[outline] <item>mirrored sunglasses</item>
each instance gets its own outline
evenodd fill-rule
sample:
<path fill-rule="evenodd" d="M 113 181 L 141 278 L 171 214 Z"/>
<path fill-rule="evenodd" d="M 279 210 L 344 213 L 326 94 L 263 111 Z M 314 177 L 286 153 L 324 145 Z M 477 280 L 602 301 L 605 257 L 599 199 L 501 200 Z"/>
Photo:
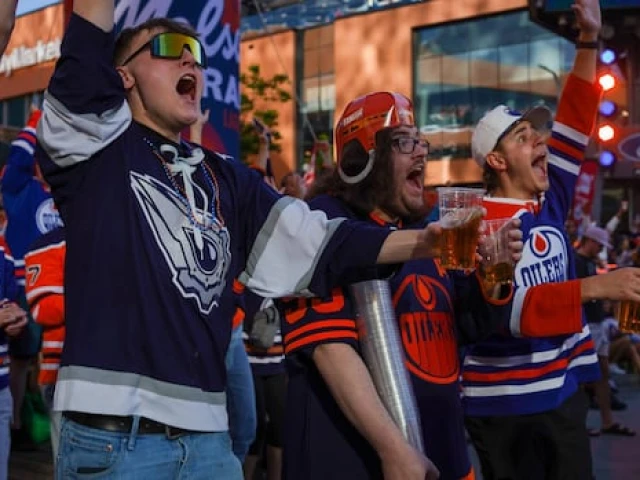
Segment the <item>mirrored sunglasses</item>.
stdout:
<path fill-rule="evenodd" d="M 187 48 L 193 57 L 196 63 L 201 67 L 206 67 L 206 55 L 203 46 L 197 38 L 184 34 L 173 32 L 165 32 L 157 35 L 129 56 L 121 65 L 124 66 L 144 50 L 149 47 L 152 57 L 166 59 L 181 59 L 184 49 Z"/>

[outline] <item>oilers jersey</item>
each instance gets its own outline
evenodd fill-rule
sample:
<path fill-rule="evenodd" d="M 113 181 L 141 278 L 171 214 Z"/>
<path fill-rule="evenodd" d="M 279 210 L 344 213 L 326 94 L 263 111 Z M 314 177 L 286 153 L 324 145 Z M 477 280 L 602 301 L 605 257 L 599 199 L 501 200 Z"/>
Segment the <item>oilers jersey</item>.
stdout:
<path fill-rule="evenodd" d="M 43 327 L 42 358 L 38 379 L 39 385 L 56 384 L 65 335 L 64 282 L 64 268 L 66 253 L 66 241 L 63 227 L 59 227 L 43 235 L 34 242 L 25 256 L 25 287 L 27 303 L 33 319 Z"/>
<path fill-rule="evenodd" d="M 566 235 L 564 225 L 573 199 L 575 183 L 596 115 L 600 92 L 597 87 L 571 75 L 568 79 L 561 99 L 549 142 L 548 172 L 550 184 L 542 203 L 498 198 L 485 198 L 488 219 L 513 216 L 521 219 L 524 244 L 523 254 L 515 269 L 513 306 L 507 330 L 469 348 L 462 369 L 465 414 L 473 416 L 517 415 L 548 411 L 558 407 L 577 390 L 579 384 L 596 380 L 599 375 L 597 360 L 587 325 L 583 318 L 579 283 L 576 279 L 572 247 Z"/>

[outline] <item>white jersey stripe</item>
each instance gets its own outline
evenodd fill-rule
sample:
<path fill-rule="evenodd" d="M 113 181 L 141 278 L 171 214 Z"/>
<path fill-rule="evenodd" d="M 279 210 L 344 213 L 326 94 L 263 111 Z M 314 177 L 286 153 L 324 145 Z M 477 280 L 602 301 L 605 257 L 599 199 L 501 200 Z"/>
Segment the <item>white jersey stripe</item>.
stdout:
<path fill-rule="evenodd" d="M 497 368 L 509 368 L 520 367 L 523 365 L 541 363 L 552 361 L 558 359 L 561 354 L 574 348 L 576 344 L 588 337 L 590 333 L 588 328 L 585 324 L 581 333 L 573 335 L 565 340 L 563 344 L 557 348 L 540 352 L 534 352 L 530 354 L 524 355 L 504 357 L 486 357 L 471 355 L 466 356 L 464 362 L 465 367 L 473 365 L 480 366 L 490 365 Z"/>
<path fill-rule="evenodd" d="M 594 353 L 589 353 L 591 354 L 578 356 L 570 362 L 566 370 L 562 370 L 562 375 L 557 377 L 547 379 L 522 385 L 504 385 L 478 386 L 464 386 L 464 396 L 469 397 L 488 397 L 514 395 L 532 394 L 561 388 L 565 382 L 567 372 L 573 368 L 585 365 L 590 365 L 598 361 Z"/>
<path fill-rule="evenodd" d="M 549 157 L 549 163 L 569 173 L 578 176 L 580 169 L 580 165 L 572 163 L 556 155 L 550 154 Z"/>
<path fill-rule="evenodd" d="M 311 277 L 328 241 L 344 219 L 328 220 L 324 213 L 316 210 L 311 211 L 306 203 L 292 198 L 283 197 L 274 204 L 252 248 L 247 264 L 247 269 L 240 275 L 239 280 L 255 293 L 266 298 L 277 298 L 289 295 L 295 292 L 307 292 Z M 288 259 L 286 265 L 280 261 L 284 258 Z"/>
<path fill-rule="evenodd" d="M 557 122 L 555 122 L 552 130 L 568 138 L 573 141 L 583 145 L 587 145 L 590 137 L 578 131 L 567 125 Z"/>
<path fill-rule="evenodd" d="M 69 167 L 75 164 L 89 160 L 92 156 L 110 144 L 123 133 L 127 130 L 132 120 L 132 114 L 127 102 L 123 101 L 121 105 L 99 115 L 91 113 L 83 114 L 72 113 L 46 90 L 44 97 L 43 108 L 43 114 L 37 126 L 37 137 L 48 156 L 61 168 Z"/>
<path fill-rule="evenodd" d="M 286 356 L 282 355 L 270 357 L 254 357 L 249 354 L 249 364 L 264 364 L 262 365 L 270 364 L 278 364 L 282 362 Z"/>

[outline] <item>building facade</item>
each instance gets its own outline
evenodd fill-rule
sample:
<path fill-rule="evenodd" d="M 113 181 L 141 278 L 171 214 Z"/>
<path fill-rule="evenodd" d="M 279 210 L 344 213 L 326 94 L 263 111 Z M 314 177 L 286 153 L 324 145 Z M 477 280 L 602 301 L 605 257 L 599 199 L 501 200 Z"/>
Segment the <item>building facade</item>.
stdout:
<path fill-rule="evenodd" d="M 542 103 L 553 109 L 576 54 L 573 42 L 549 28 L 531 20 L 529 2 L 525 0 L 489 0 L 485 2 L 434 0 L 419 2 L 408 0 L 326 0 L 322 2 L 302 1 L 245 16 L 241 19 L 241 71 L 256 63 L 266 75 L 287 73 L 296 102 L 271 107 L 280 111 L 279 131 L 283 136 L 283 150 L 276 162 L 276 172 L 300 168 L 308 159 L 316 138 L 322 135 L 332 139 L 335 122 L 348 101 L 367 92 L 384 89 L 402 92 L 413 99 L 418 126 L 431 143 L 433 151 L 427 166 L 427 185 L 432 186 L 451 184 L 475 184 L 481 182 L 481 172 L 470 156 L 470 140 L 473 127 L 484 112 L 500 102 L 520 111 Z M 640 196 L 633 198 L 640 168 L 619 162 L 615 170 L 600 168 L 593 188 L 596 192 L 594 215 L 608 216 L 624 197 L 632 200 L 632 210 L 640 213 Z M 608 93 L 628 117 L 631 106 L 623 74 L 616 90 Z M 589 155 L 597 162 L 598 148 L 595 144 Z"/>
<path fill-rule="evenodd" d="M 10 130 L 22 128 L 26 122 L 31 104 L 40 104 L 42 94 L 48 83 L 57 59 L 60 55 L 60 48 L 63 32 L 63 6 L 61 2 L 44 1 L 39 3 L 42 8 L 31 11 L 19 10 L 14 30 L 4 55 L 0 60 L 0 126 Z"/>
<path fill-rule="evenodd" d="M 369 91 L 383 89 L 400 91 L 414 100 L 417 124 L 433 146 L 433 153 L 427 166 L 427 183 L 432 186 L 453 183 L 478 183 L 482 173 L 470 157 L 470 140 L 472 127 L 486 110 L 500 102 L 520 110 L 543 102 L 554 109 L 559 88 L 570 67 L 574 49 L 570 42 L 529 21 L 525 0 L 492 0 L 485 2 L 454 2 L 437 0 L 428 2 L 374 2 L 377 7 L 349 12 L 342 7 L 346 2 L 324 2 L 332 14 L 309 16 L 319 19 L 317 26 L 310 21 L 291 29 L 278 8 L 259 17 L 262 22 L 262 32 L 254 18 L 243 18 L 243 40 L 241 46 L 241 69 L 258 63 L 265 72 L 287 72 L 299 102 L 282 106 L 280 126 L 285 141 L 281 161 L 289 168 L 299 167 L 313 147 L 314 138 L 322 134 L 332 138 L 334 122 L 348 101 Z M 277 28 L 283 31 L 264 35 L 264 31 Z"/>

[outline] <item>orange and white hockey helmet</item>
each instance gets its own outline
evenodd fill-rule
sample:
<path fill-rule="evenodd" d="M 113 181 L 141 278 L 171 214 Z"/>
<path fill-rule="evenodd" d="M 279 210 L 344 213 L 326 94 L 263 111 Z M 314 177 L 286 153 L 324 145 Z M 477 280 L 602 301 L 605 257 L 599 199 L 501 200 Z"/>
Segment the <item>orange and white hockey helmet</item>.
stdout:
<path fill-rule="evenodd" d="M 369 174 L 373 167 L 375 144 L 375 136 L 378 131 L 386 128 L 404 125 L 415 126 L 412 102 L 404 95 L 394 92 L 374 92 L 359 97 L 349 103 L 346 107 L 336 126 L 335 136 L 336 142 L 336 151 L 338 172 L 343 181 L 350 184 L 354 184 L 360 182 Z M 353 176 L 346 175 L 340 165 L 344 146 L 352 140 L 357 140 L 369 155 L 368 163 L 361 172 Z"/>

